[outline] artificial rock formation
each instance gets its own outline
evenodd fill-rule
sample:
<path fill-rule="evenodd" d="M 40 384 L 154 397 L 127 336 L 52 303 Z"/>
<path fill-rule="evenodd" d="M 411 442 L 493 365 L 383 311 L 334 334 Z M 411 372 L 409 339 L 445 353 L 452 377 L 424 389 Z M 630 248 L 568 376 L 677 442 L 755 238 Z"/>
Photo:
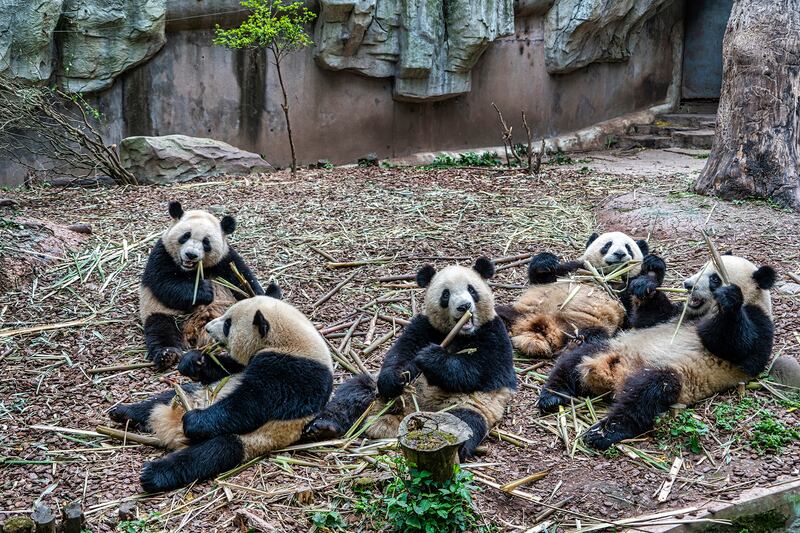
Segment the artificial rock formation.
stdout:
<path fill-rule="evenodd" d="M 223 142 L 205 138 L 199 138 L 182 135 L 170 135 L 158 137 L 137 136 L 123 139 L 119 146 L 121 164 L 136 176 L 140 184 L 167 184 L 187 181 L 199 177 L 209 177 L 221 175 L 240 175 L 274 170 L 272 166 L 257 154 L 242 150 Z"/>
<path fill-rule="evenodd" d="M 67 92 L 89 92 L 101 90 L 110 86 L 115 78 L 124 71 L 146 60 L 158 51 L 165 42 L 165 22 L 166 0 L 0 0 L 0 74 L 36 82 L 50 80 L 54 69 Z"/>
<path fill-rule="evenodd" d="M 514 32 L 512 0 L 322 0 L 315 38 L 316 45 L 315 58 L 321 68 L 353 71 L 369 77 L 395 77 L 394 99 L 409 101 L 441 100 L 469 92 L 471 84 L 471 69 L 491 42 Z"/>
<path fill-rule="evenodd" d="M 545 21 L 545 62 L 548 73 L 568 73 L 595 62 L 627 60 L 630 56 L 644 23 L 673 0 L 557 0 L 547 13 Z"/>

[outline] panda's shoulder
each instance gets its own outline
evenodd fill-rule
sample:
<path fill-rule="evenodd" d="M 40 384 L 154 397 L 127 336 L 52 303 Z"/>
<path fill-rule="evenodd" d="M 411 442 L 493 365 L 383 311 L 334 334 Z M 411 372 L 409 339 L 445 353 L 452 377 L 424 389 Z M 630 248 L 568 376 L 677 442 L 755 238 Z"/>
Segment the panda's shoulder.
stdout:
<path fill-rule="evenodd" d="M 319 374 L 331 374 L 331 369 L 315 357 L 308 357 L 271 350 L 264 350 L 253 356 L 245 370 L 252 374 L 256 373 L 292 379 L 307 379 L 308 375 Z"/>

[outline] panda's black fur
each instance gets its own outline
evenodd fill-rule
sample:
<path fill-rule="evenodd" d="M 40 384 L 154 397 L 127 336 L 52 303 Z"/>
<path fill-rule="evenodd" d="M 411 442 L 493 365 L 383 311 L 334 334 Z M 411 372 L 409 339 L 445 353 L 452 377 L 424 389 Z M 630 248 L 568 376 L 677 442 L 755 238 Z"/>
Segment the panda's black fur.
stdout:
<path fill-rule="evenodd" d="M 208 357 L 196 352 L 187 353 L 179 366 L 183 372 L 204 384 L 182 385 L 192 407 L 188 412 L 174 400 L 175 394 L 172 390 L 136 404 L 123 404 L 111 410 L 110 417 L 117 422 L 136 425 L 153 432 L 165 447 L 175 450 L 164 458 L 148 463 L 141 474 L 142 487 L 148 492 L 171 490 L 198 480 L 208 479 L 258 455 L 293 444 L 300 438 L 304 427 L 320 412 L 329 399 L 333 384 L 332 364 L 327 346 L 311 322 L 291 305 L 269 296 L 258 296 L 238 302 L 206 326 L 211 337 L 227 346 L 228 354 L 216 357 L 224 369 Z M 280 297 L 278 289 L 271 284 L 267 294 Z"/>
<path fill-rule="evenodd" d="M 472 455 L 491 427 L 499 421 L 511 396 L 516 389 L 516 376 L 513 365 L 511 344 L 504 323 L 495 313 L 491 290 L 485 281 L 494 275 L 494 266 L 488 259 L 480 258 L 472 269 L 452 265 L 437 273 L 429 264 L 417 273 L 418 286 L 427 287 L 424 312 L 414 317 L 388 352 L 376 381 L 367 374 L 357 375 L 340 386 L 322 414 L 308 426 L 306 433 L 309 438 L 334 438 L 345 433 L 372 404 L 374 414 L 381 410 L 383 403 L 403 395 L 406 386 L 420 376 L 415 383 L 415 396 L 421 410 L 437 410 L 450 407 L 449 412 L 463 420 L 472 429 L 472 437 L 460 448 L 460 457 L 464 459 Z M 398 424 L 415 406 L 410 398 L 403 402 L 406 408 L 383 415 L 367 428 L 367 435 L 373 438 L 395 437 Z M 473 312 L 473 318 L 446 349 L 439 345 L 466 310 Z"/>
<path fill-rule="evenodd" d="M 240 255 L 227 243 L 227 236 L 235 231 L 236 223 L 234 217 L 226 216 L 220 220 L 203 210 L 184 211 L 180 203 L 174 200 L 169 205 L 169 213 L 174 222 L 157 242 L 150 254 L 140 283 L 140 314 L 143 324 L 148 358 L 160 368 L 172 366 L 178 359 L 185 348 L 204 344 L 203 326 L 223 312 L 227 306 L 243 297 L 240 293 L 223 288 L 210 280 L 221 278 L 248 293 L 230 267 L 233 263 L 257 295 L 264 294 L 262 287 Z M 199 262 L 203 262 L 203 280 L 199 283 L 195 299 L 196 267 Z M 198 238 L 198 245 L 189 250 L 181 250 L 189 238 Z M 191 269 L 186 266 L 186 261 L 195 261 Z M 181 257 L 184 252 L 191 257 Z"/>
<path fill-rule="evenodd" d="M 692 404 L 756 376 L 766 368 L 771 355 L 774 333 L 769 292 L 775 281 L 775 271 L 769 266 L 757 267 L 742 257 L 722 256 L 731 284 L 724 286 L 714 266 L 708 265 L 683 283 L 690 290 L 686 316 L 679 328 L 677 315 L 683 305 L 665 309 L 658 323 L 648 328 L 625 331 L 610 339 L 605 331 L 597 331 L 583 344 L 562 354 L 550 374 L 539 399 L 541 412 L 550 412 L 570 402 L 569 397 L 613 393 L 613 402 L 607 416 L 584 433 L 584 440 L 593 447 L 604 449 L 621 440 L 634 437 L 650 429 L 656 417 L 675 403 Z M 644 282 L 633 298 L 633 306 L 646 302 L 655 292 L 644 290 Z"/>

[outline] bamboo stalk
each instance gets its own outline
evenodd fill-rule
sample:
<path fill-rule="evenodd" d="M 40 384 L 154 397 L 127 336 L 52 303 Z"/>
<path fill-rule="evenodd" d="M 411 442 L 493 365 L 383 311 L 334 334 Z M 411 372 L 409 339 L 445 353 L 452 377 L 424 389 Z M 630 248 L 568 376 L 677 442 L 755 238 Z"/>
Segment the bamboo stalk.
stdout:
<path fill-rule="evenodd" d="M 188 412 L 192 410 L 192 403 L 188 397 L 185 392 L 179 384 L 174 384 L 174 390 L 176 395 L 175 397 L 181 404 L 185 412 Z"/>
<path fill-rule="evenodd" d="M 512 481 L 501 486 L 500 489 L 505 492 L 509 492 L 514 490 L 521 486 L 541 479 L 545 477 L 549 474 L 549 470 L 537 472 L 528 476 Z"/>
<path fill-rule="evenodd" d="M 701 233 L 709 250 L 714 266 L 724 285 L 730 285 L 730 280 L 727 271 L 718 250 L 704 228 Z"/>
<path fill-rule="evenodd" d="M 313 251 L 324 258 L 328 261 L 332 263 L 336 263 L 337 261 L 335 258 L 326 252 L 314 246 L 309 246 L 309 249 Z"/>
<path fill-rule="evenodd" d="M 349 276 L 339 283 L 333 288 L 312 304 L 312 308 L 316 308 L 320 306 L 329 300 L 357 275 L 359 271 L 357 270 L 352 272 Z"/>
<path fill-rule="evenodd" d="M 203 262 L 198 262 L 196 270 L 196 276 L 192 301 L 192 306 L 196 305 L 196 299 L 200 281 L 203 276 Z"/>
<path fill-rule="evenodd" d="M 442 348 L 446 348 L 455 338 L 461 330 L 466 323 L 466 322 L 470 320 L 472 316 L 472 311 L 466 311 L 445 338 L 440 345 Z"/>
<path fill-rule="evenodd" d="M 154 437 L 132 433 L 103 426 L 97 426 L 96 429 L 97 433 L 114 439 L 146 445 L 159 448 L 163 448 L 164 446 L 160 440 Z"/>
<path fill-rule="evenodd" d="M 377 339 L 373 343 L 363 350 L 363 355 L 366 356 L 370 354 L 380 347 L 384 343 L 391 339 L 396 333 L 394 329 L 393 330 Z"/>
<path fill-rule="evenodd" d="M 372 265 L 379 264 L 383 264 L 392 261 L 395 257 L 383 257 L 381 258 L 369 259 L 352 261 L 342 262 L 329 262 L 324 266 L 328 269 L 348 268 L 353 267 Z"/>
<path fill-rule="evenodd" d="M 250 298 L 257 295 L 249 282 L 238 269 L 238 268 L 234 262 L 228 264 L 239 282 L 245 289 Z"/>

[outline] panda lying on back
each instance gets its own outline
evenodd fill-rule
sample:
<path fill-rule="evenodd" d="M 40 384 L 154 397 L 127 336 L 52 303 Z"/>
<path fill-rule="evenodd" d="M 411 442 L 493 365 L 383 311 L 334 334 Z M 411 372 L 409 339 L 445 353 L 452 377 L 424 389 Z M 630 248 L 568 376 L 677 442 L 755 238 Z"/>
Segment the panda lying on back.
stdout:
<path fill-rule="evenodd" d="M 675 403 L 692 404 L 756 376 L 766 368 L 771 354 L 774 332 L 769 291 L 775 280 L 775 271 L 769 266 L 757 267 L 743 257 L 721 256 L 731 284 L 725 286 L 711 263 L 683 283 L 691 291 L 686 318 L 678 329 L 676 316 L 683 305 L 666 310 L 661 318 L 664 322 L 646 329 L 626 331 L 611 339 L 602 332 L 598 332 L 582 345 L 561 355 L 550 374 L 539 398 L 541 412 L 549 412 L 569 403 L 571 397 L 612 392 L 614 399 L 607 417 L 594 425 L 584 435 L 584 440 L 593 447 L 605 449 L 618 441 L 634 437 L 650 429 L 656 417 Z M 655 292 L 652 285 L 639 283 L 633 292 L 634 305 L 645 305 Z"/>
<path fill-rule="evenodd" d="M 206 326 L 209 335 L 227 347 L 229 355 L 216 357 L 223 368 L 196 352 L 188 354 L 181 363 L 181 370 L 203 383 L 215 383 L 207 388 L 192 384 L 182 386 L 195 408 L 187 412 L 173 400 L 175 394 L 172 390 L 140 403 L 116 406 L 110 413 L 112 419 L 121 423 L 131 423 L 153 431 L 165 447 L 177 450 L 162 459 L 148 463 L 141 474 L 142 487 L 148 492 L 166 491 L 215 476 L 261 454 L 293 444 L 300 438 L 303 428 L 324 407 L 330 396 L 333 383 L 331 358 L 326 344 L 313 325 L 300 311 L 279 299 L 281 291 L 271 284 L 267 296 L 258 296 L 240 301 Z"/>
<path fill-rule="evenodd" d="M 247 293 L 230 266 L 233 263 L 258 296 L 264 294 L 262 287 L 239 255 L 227 242 L 227 238 L 235 229 L 236 223 L 233 217 L 225 216 L 220 220 L 208 212 L 200 210 L 184 211 L 180 203 L 175 200 L 168 205 L 173 222 L 160 238 L 151 252 L 140 285 L 140 316 L 143 324 L 148 358 L 161 369 L 171 366 L 179 359 L 185 346 L 200 347 L 208 341 L 203 329 L 206 323 L 222 314 L 226 308 L 242 296 L 210 281 L 215 278 L 223 278 Z M 194 303 L 196 270 L 202 262 L 204 280 L 200 281 Z"/>
<path fill-rule="evenodd" d="M 462 460 L 472 455 L 491 427 L 502 418 L 507 403 L 516 389 L 516 378 L 512 358 L 512 349 L 504 323 L 495 313 L 492 292 L 486 281 L 494 275 L 494 264 L 486 258 L 479 258 L 472 269 L 459 266 L 450 266 L 438 272 L 428 264 L 416 274 L 419 287 L 427 287 L 423 313 L 414 317 L 401 336 L 387 353 L 376 383 L 370 375 L 362 374 L 342 384 L 322 414 L 309 425 L 306 432 L 309 439 L 334 438 L 343 435 L 377 398 L 372 414 L 382 410 L 385 402 L 403 395 L 407 384 L 419 377 L 414 383 L 414 395 L 421 411 L 434 411 L 450 408 L 448 412 L 463 420 L 472 429 L 472 437 L 462 445 L 459 454 Z M 399 424 L 404 416 L 414 411 L 414 403 L 409 392 L 396 406 L 399 410 L 383 415 L 366 430 L 369 438 L 396 438 Z M 439 345 L 467 310 L 474 314 L 447 349 Z"/>
<path fill-rule="evenodd" d="M 552 253 L 544 252 L 532 257 L 528 271 L 530 286 L 514 305 L 499 306 L 497 310 L 509 326 L 513 346 L 523 354 L 530 357 L 551 357 L 568 343 L 571 338 L 581 338 L 586 329 L 599 328 L 609 335 L 624 327 L 647 327 L 655 323 L 663 313 L 663 307 L 671 305 L 666 295 L 657 292 L 648 303 L 635 308 L 631 304 L 630 287 L 644 279 L 658 287 L 663 281 L 667 266 L 661 258 L 650 254 L 646 241 L 636 241 L 620 231 L 601 234 L 594 233 L 588 240 L 585 251 L 577 260 L 562 262 Z M 608 273 L 630 261 L 640 261 L 617 282 L 610 283 L 618 298 L 613 297 L 594 283 L 578 284 L 566 282 L 556 282 L 558 278 L 584 267 L 586 261 L 602 273 Z M 580 287 L 577 293 L 572 294 L 575 287 Z"/>

